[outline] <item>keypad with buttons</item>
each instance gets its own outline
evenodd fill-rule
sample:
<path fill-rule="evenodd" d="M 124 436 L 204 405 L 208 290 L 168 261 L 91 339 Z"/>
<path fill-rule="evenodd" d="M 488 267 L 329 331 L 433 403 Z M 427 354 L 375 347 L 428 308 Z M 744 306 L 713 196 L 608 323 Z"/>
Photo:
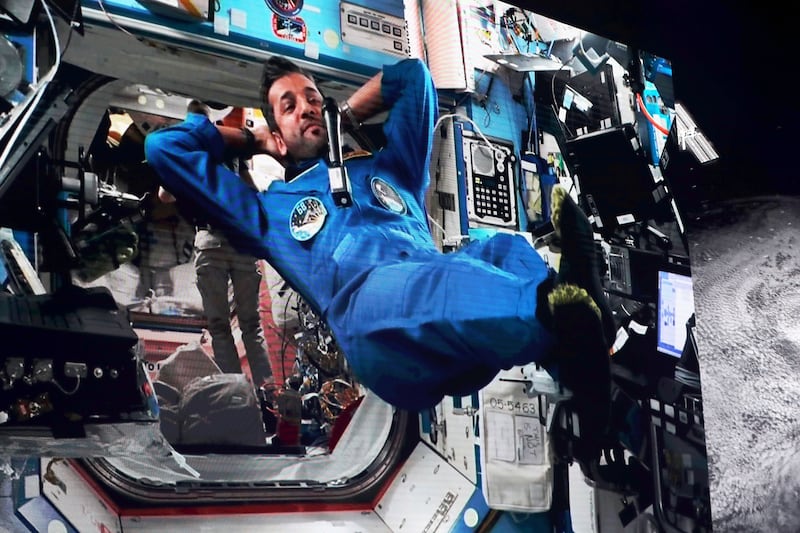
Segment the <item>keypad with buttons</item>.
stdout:
<path fill-rule="evenodd" d="M 507 222 L 512 220 L 511 204 L 510 199 L 510 189 L 507 183 L 501 181 L 488 179 L 480 176 L 473 176 L 475 199 L 474 204 L 476 215 L 484 217 L 489 216 L 502 219 Z"/>
<path fill-rule="evenodd" d="M 393 16 L 347 2 L 342 2 L 340 6 L 342 29 L 342 39 L 345 43 L 352 44 L 396 55 L 408 55 L 408 47 L 405 22 L 402 18 Z"/>
<path fill-rule="evenodd" d="M 464 149 L 464 153 L 467 172 L 470 197 L 468 207 L 470 218 L 474 221 L 492 225 L 507 226 L 514 226 L 517 220 L 515 191 L 513 179 L 513 153 L 508 147 L 495 143 L 495 149 L 488 149 L 482 140 L 469 140 Z"/>

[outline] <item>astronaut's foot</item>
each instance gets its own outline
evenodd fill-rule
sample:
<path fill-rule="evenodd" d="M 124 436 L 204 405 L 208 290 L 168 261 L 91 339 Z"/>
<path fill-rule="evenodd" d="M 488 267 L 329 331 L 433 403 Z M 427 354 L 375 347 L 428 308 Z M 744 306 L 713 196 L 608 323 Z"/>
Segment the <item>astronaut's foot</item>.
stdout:
<path fill-rule="evenodd" d="M 602 448 L 609 427 L 611 414 L 611 367 L 601 319 L 601 312 L 586 290 L 574 285 L 566 284 L 557 286 L 548 297 L 557 344 L 555 348 L 558 362 L 559 382 L 573 392 L 573 397 L 569 401 L 569 408 L 577 414 L 579 435 L 573 439 L 573 455 L 583 464 L 587 464 L 596 458 Z"/>
<path fill-rule="evenodd" d="M 616 337 L 616 327 L 613 315 L 602 287 L 597 254 L 591 224 L 586 216 L 563 187 L 557 186 L 552 189 L 551 201 L 552 211 L 551 220 L 560 242 L 561 256 L 557 280 L 557 284 L 572 284 L 585 289 L 601 312 L 602 330 L 608 349 L 613 344 Z"/>

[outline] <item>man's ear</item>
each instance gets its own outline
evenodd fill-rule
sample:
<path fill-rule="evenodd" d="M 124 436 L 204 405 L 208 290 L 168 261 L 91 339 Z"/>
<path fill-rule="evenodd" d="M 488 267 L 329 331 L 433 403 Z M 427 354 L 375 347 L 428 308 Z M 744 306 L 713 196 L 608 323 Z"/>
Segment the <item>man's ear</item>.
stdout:
<path fill-rule="evenodd" d="M 281 157 L 281 158 L 285 158 L 288 152 L 288 148 L 285 143 L 280 132 L 276 131 L 272 131 L 272 134 L 275 140 L 276 146 Z"/>

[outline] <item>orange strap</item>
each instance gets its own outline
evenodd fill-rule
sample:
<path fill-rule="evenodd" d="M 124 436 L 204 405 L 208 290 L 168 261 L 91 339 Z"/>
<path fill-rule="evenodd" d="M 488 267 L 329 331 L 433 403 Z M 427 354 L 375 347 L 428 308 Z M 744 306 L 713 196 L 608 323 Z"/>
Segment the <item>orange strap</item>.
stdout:
<path fill-rule="evenodd" d="M 199 11 L 197 7 L 193 4 L 191 0 L 179 0 L 179 2 L 184 9 L 185 9 L 192 15 L 199 18 L 204 18 L 203 14 Z"/>

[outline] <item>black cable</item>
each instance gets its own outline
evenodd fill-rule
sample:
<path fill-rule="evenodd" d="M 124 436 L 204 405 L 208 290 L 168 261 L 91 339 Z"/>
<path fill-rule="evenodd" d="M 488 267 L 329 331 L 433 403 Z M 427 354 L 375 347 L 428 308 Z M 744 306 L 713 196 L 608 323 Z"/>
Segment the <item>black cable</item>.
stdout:
<path fill-rule="evenodd" d="M 533 151 L 538 157 L 539 153 L 539 148 L 538 143 L 533 143 L 532 137 L 534 128 L 536 109 L 535 97 L 534 96 L 535 91 L 534 82 L 532 81 L 530 73 L 526 73 L 525 78 L 530 88 L 530 98 L 531 108 L 529 113 L 528 142 L 527 149 Z M 525 99 L 524 88 L 523 90 L 523 103 Z M 526 112 L 528 111 L 526 105 Z"/>
<path fill-rule="evenodd" d="M 568 61 L 563 63 L 556 72 L 553 73 L 551 80 L 551 95 L 553 102 L 553 110 L 555 117 L 560 129 L 568 134 L 564 137 L 569 138 L 575 137 L 573 133 L 569 128 L 566 123 L 559 118 L 558 109 L 562 106 L 556 103 L 555 86 L 555 82 L 557 75 L 575 56 L 573 55 Z M 566 90 L 566 81 L 565 83 L 565 92 Z"/>
<path fill-rule="evenodd" d="M 559 68 L 553 75 L 551 81 L 551 95 L 554 105 L 556 104 L 555 85 L 555 80 L 558 74 L 575 56 L 573 55 L 568 61 L 563 63 Z M 557 105 L 556 108 L 561 107 L 560 105 Z M 556 114 L 556 118 L 558 118 L 558 114 Z M 565 89 L 566 91 L 566 86 Z"/>
<path fill-rule="evenodd" d="M 60 53 L 63 57 L 69 47 L 74 32 L 75 26 L 75 22 L 80 6 L 80 1 L 76 0 L 74 4 L 73 10 L 69 22 L 69 30 L 66 42 L 64 47 Z"/>

